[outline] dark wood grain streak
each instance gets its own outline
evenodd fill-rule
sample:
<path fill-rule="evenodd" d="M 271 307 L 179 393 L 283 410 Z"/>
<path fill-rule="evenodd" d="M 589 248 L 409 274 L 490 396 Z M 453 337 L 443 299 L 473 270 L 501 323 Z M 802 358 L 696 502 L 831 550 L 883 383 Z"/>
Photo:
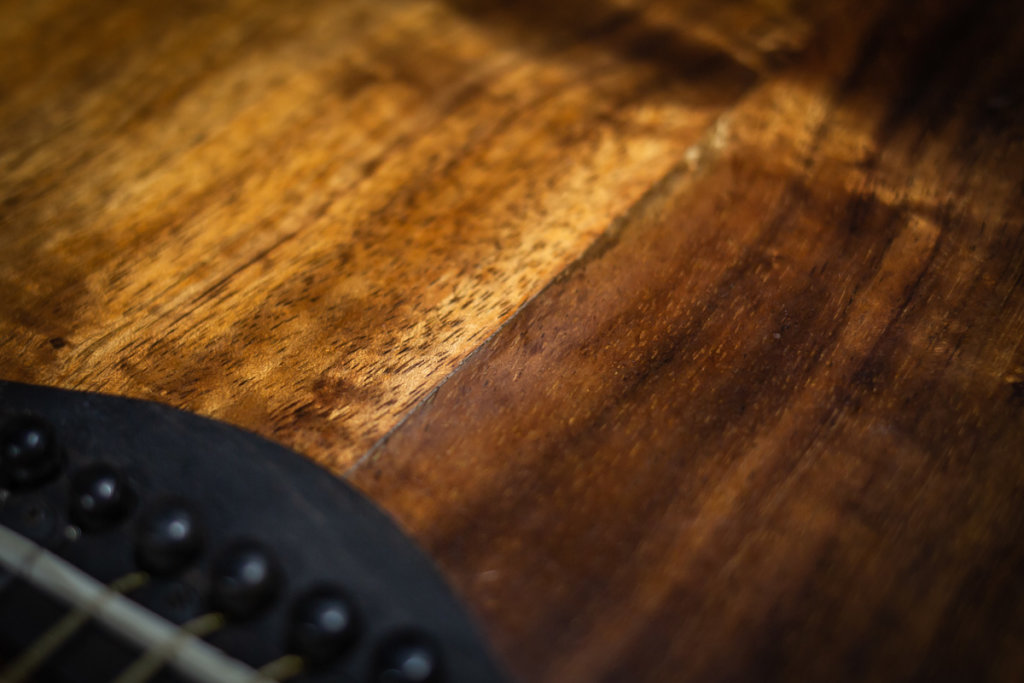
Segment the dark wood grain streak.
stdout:
<path fill-rule="evenodd" d="M 1020 680 L 1024 675 L 1024 124 L 1021 73 L 1024 18 L 1019 2 L 861 3 L 821 8 L 807 52 L 721 118 L 683 163 L 557 281 L 526 306 L 355 469 L 349 478 L 388 508 L 433 554 L 476 610 L 516 674 L 529 681 L 810 680 Z"/>

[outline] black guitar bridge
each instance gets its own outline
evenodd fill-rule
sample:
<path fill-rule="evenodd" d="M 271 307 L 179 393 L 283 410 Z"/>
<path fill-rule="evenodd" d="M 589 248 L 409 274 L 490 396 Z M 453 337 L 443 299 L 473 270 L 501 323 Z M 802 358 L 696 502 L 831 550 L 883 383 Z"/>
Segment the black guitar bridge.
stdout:
<path fill-rule="evenodd" d="M 310 682 L 481 682 L 505 680 L 467 616 L 426 557 L 370 501 L 307 459 L 238 428 L 147 402 L 0 381 L 0 681 L 120 682 L 195 680 L 216 683 L 288 680 Z"/>

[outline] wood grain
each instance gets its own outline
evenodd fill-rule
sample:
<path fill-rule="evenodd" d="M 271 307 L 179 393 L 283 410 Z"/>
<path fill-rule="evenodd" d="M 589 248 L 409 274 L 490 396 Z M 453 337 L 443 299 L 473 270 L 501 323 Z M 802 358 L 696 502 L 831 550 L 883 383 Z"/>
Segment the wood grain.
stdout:
<path fill-rule="evenodd" d="M 349 476 L 393 513 L 436 558 L 480 615 L 503 655 L 523 681 L 1024 680 L 1024 70 L 1024 17 L 1019 3 L 857 3 L 817 8 L 814 38 L 797 62 L 770 78 L 725 115 L 629 215 L 511 321 Z"/>
<path fill-rule="evenodd" d="M 673 1 L 311 0 L 307 2 L 0 2 L 0 374 L 10 379 L 156 399 L 251 428 L 342 472 L 390 511 L 438 561 L 516 675 L 523 681 L 1022 680 L 1024 662 L 1024 7 L 1012 0 Z"/>
<path fill-rule="evenodd" d="M 304 2 L 285 11 L 277 2 L 172 3 L 48 1 L 3 6 L 0 60 L 0 198 L 2 205 L 0 344 L 5 378 L 151 398 L 248 426 L 341 469 L 362 453 L 517 308 L 579 254 L 664 173 L 715 117 L 757 80 L 757 73 L 714 42 L 668 30 L 639 10 L 593 7 L 567 33 L 503 21 L 494 7 L 411 1 Z M 700 67 L 675 76 L 672 59 Z M 645 41 L 657 39 L 667 51 L 644 51 Z"/>

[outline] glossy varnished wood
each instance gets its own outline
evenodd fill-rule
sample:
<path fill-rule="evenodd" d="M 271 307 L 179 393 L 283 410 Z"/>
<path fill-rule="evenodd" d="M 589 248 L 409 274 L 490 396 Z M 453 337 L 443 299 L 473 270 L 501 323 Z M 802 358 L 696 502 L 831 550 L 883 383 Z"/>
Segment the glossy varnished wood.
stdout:
<path fill-rule="evenodd" d="M 612 231 L 511 321 L 350 475 L 423 541 L 475 607 L 518 675 L 530 681 L 829 680 L 1020 680 L 1024 675 L 1024 168 L 1021 107 L 1024 28 L 1019 3 L 919 3 L 820 7 L 816 38 L 799 58 L 716 122 L 698 146 Z"/>
<path fill-rule="evenodd" d="M 382 504 L 438 561 L 515 674 L 528 681 L 823 680 L 1019 680 L 1024 677 L 1024 72 L 1024 8 L 1012 0 L 808 3 L 784 0 L 641 2 L 310 2 L 286 10 L 271 2 L 156 4 L 51 2 L 0 4 L 0 202 L 0 351 L 4 378 L 154 398 L 255 429 L 336 469 Z"/>
<path fill-rule="evenodd" d="M 286 9 L 275 2 L 173 3 L 51 2 L 5 4 L 0 15 L 0 195 L 2 202 L 0 341 L 5 378 L 156 399 L 251 427 L 341 469 L 364 451 L 523 302 L 563 268 L 668 169 L 709 123 L 756 80 L 756 70 L 697 37 L 661 29 L 643 14 L 574 6 L 578 18 L 569 32 L 509 21 L 494 7 L 418 1 L 305 2 Z M 700 66 L 676 78 L 673 59 Z M 669 52 L 643 50 L 653 35 Z"/>

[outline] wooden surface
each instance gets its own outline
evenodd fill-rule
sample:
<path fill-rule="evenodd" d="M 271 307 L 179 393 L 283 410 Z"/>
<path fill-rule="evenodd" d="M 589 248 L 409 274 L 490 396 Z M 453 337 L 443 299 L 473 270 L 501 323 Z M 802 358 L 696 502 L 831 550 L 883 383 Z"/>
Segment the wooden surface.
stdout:
<path fill-rule="evenodd" d="M 141 3 L 55 1 L 7 5 L 0 54 L 0 195 L 4 201 L 0 277 L 5 292 L 0 329 L 7 377 L 161 400 L 254 428 L 342 468 L 362 453 L 510 314 L 572 260 L 675 162 L 713 120 L 755 80 L 754 72 L 711 47 L 672 36 L 668 58 L 694 59 L 702 68 L 685 80 L 665 76 L 674 67 L 642 49 L 652 29 L 641 19 L 611 21 L 605 9 L 581 20 L 579 31 L 614 31 L 610 44 L 517 25 L 434 2 L 303 2 L 301 11 L 285 11 L 276 2 Z"/>
<path fill-rule="evenodd" d="M 154 398 L 247 426 L 332 466 L 384 506 L 433 555 L 474 612 L 512 672 L 524 681 L 1023 680 L 1024 663 L 1024 6 L 1015 1 L 550 3 L 310 2 L 287 12 L 270 2 L 157 6 L 54 2 L 4 5 L 0 56 L 1 348 L 5 378 Z"/>

